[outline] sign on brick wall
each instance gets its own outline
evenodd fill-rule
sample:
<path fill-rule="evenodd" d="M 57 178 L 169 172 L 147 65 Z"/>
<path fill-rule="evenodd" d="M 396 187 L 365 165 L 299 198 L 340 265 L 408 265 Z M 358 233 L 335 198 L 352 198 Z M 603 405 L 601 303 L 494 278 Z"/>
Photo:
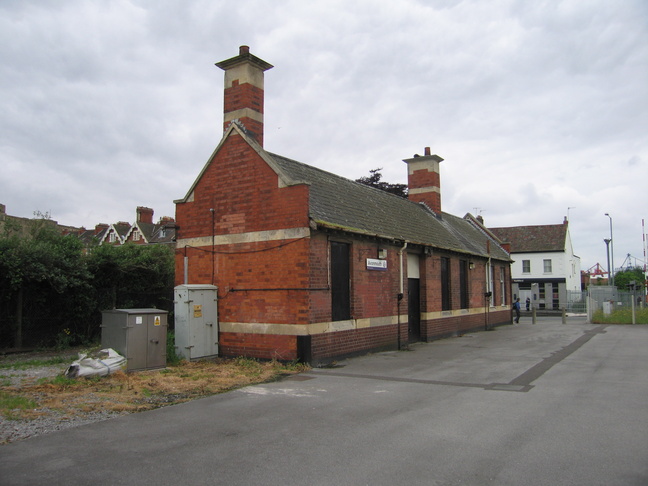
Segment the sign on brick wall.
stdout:
<path fill-rule="evenodd" d="M 378 270 L 383 271 L 387 270 L 387 260 L 373 259 L 368 259 L 370 258 L 366 259 L 366 268 L 369 270 Z"/>

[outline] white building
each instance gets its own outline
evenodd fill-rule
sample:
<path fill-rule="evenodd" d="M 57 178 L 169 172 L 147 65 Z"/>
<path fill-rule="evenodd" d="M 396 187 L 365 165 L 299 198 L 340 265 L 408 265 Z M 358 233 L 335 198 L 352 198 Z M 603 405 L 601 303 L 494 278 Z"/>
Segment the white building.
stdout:
<path fill-rule="evenodd" d="M 514 261 L 511 268 L 513 298 L 520 298 L 522 310 L 526 308 L 526 299 L 529 298 L 529 303 L 539 309 L 560 309 L 566 306 L 569 299 L 568 291 L 581 291 L 580 269 L 580 257 L 574 254 L 567 219 L 562 224 L 554 225 L 523 226 L 500 228 L 489 228 L 502 242 L 510 245 L 511 257 Z"/>

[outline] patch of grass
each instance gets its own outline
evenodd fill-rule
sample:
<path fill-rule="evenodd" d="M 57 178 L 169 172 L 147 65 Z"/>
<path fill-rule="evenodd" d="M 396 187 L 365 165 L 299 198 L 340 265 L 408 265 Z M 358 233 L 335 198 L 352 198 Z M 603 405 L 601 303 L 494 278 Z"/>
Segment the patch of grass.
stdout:
<path fill-rule="evenodd" d="M 37 404 L 34 400 L 17 394 L 11 394 L 0 390 L 0 413 L 6 418 L 10 420 L 17 420 L 23 417 L 22 416 L 21 412 L 27 410 L 36 408 Z"/>
<path fill-rule="evenodd" d="M 24 369 L 34 367 L 49 366 L 53 366 L 57 365 L 71 362 L 74 358 L 73 356 L 56 356 L 58 357 L 53 357 L 41 359 L 32 359 L 12 362 L 8 362 L 0 363 L 0 369 Z"/>
<path fill-rule="evenodd" d="M 624 309 L 622 310 L 618 310 L 606 316 L 601 309 L 593 314 L 592 319 L 592 323 L 613 324 L 632 324 L 632 309 Z M 635 310 L 635 316 L 636 324 L 648 324 L 648 308 Z"/>
<path fill-rule="evenodd" d="M 38 381 L 39 384 L 48 384 L 59 387 L 63 388 L 67 388 L 77 386 L 79 382 L 77 380 L 68 378 L 63 375 L 59 375 L 52 378 L 43 378 Z"/>

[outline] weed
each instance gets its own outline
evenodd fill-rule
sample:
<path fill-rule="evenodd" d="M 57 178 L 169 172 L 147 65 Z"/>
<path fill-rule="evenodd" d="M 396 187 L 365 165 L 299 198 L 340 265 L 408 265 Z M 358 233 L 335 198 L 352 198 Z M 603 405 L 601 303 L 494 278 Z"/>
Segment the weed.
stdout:
<path fill-rule="evenodd" d="M 55 350 L 60 351 L 70 348 L 75 338 L 69 328 L 65 328 L 56 336 L 55 343 Z"/>
<path fill-rule="evenodd" d="M 256 359 L 240 356 L 234 359 L 235 365 L 240 368 L 250 370 L 250 369 L 254 370 L 259 369 L 260 363 Z"/>
<path fill-rule="evenodd" d="M 306 371 L 310 369 L 309 365 L 302 362 L 298 359 L 295 359 L 291 361 L 286 363 L 281 363 L 275 360 L 273 361 L 273 365 L 277 368 L 279 368 L 287 372 L 301 372 Z"/>
<path fill-rule="evenodd" d="M 184 359 L 183 355 L 178 354 L 176 349 L 175 342 L 175 335 L 173 331 L 168 331 L 167 336 L 167 347 L 166 351 L 167 355 L 166 357 L 167 365 L 172 366 L 176 366 L 180 364 Z"/>

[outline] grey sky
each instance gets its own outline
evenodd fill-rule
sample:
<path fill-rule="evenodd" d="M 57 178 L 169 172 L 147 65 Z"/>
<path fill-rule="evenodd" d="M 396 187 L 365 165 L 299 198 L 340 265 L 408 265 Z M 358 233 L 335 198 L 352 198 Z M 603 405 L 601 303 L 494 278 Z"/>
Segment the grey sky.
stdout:
<path fill-rule="evenodd" d="M 406 167 L 402 160 L 428 147 L 446 160 L 441 165 L 442 209 L 455 215 L 482 214 L 488 227 L 561 223 L 569 210 L 572 240 L 584 270 L 598 262 L 606 266 L 604 238 L 609 237 L 609 214 L 613 217 L 615 261 L 618 267 L 629 253 L 643 262 L 642 218 L 648 218 L 648 3 L 643 0 L 597 1 L 416 1 L 412 0 L 306 1 L 0 1 L 0 200 L 12 215 L 31 217 L 34 211 L 48 212 L 62 224 L 91 227 L 100 222 L 134 221 L 136 205 L 153 207 L 156 218 L 174 214 L 173 200 L 183 196 L 218 143 L 222 132 L 223 72 L 213 64 L 237 54 L 239 45 L 249 45 L 252 53 L 275 66 L 265 77 L 265 149 L 355 180 L 379 166 L 388 182 L 406 182 Z"/>

